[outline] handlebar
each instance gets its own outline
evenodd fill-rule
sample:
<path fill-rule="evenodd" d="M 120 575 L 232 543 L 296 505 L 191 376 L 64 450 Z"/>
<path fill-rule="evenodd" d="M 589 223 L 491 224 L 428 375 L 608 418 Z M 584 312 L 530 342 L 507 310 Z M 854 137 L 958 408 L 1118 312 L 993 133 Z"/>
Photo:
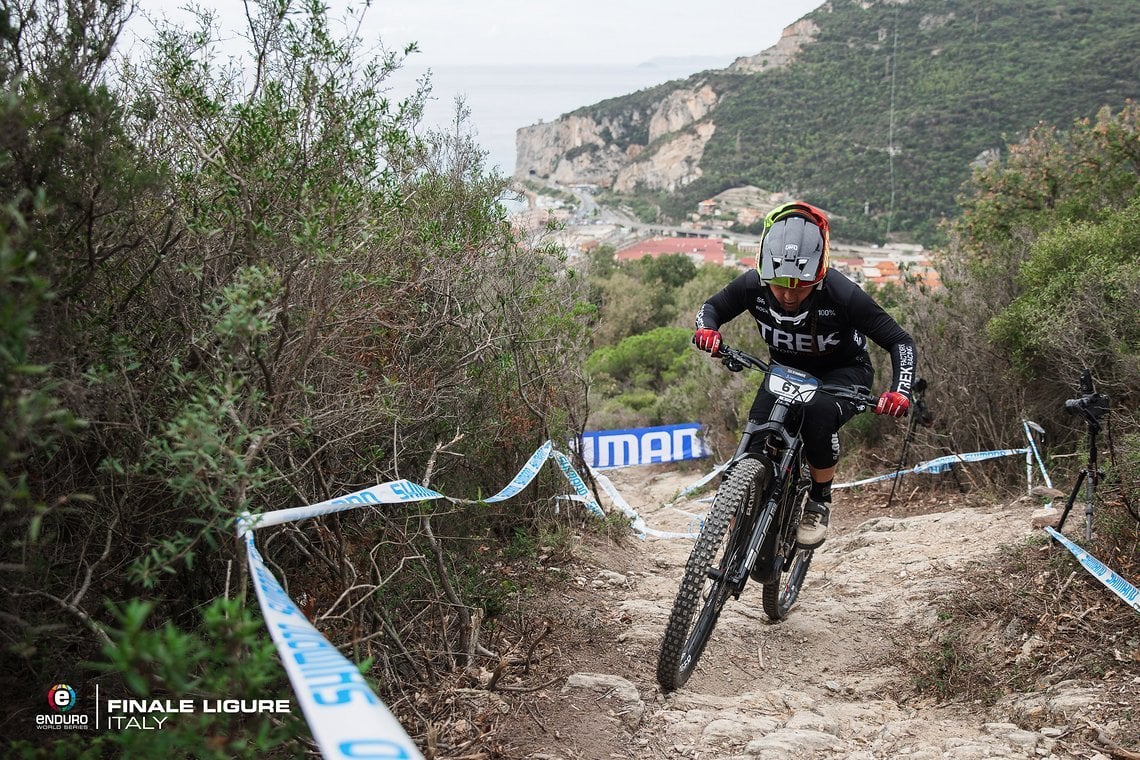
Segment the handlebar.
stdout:
<path fill-rule="evenodd" d="M 738 349 L 732 348 L 722 343 L 719 348 L 715 358 L 720 358 L 723 365 L 731 371 L 738 372 L 747 367 L 766 372 L 771 366 L 759 358 Z"/>
<path fill-rule="evenodd" d="M 730 347 L 722 343 L 719 348 L 716 357 L 721 359 L 722 364 L 731 371 L 736 372 L 742 371 L 745 367 L 765 372 L 770 372 L 772 365 L 765 361 L 744 351 Z M 850 401 L 862 407 L 874 407 L 878 402 L 878 397 L 870 393 L 870 389 L 864 386 L 845 386 L 827 385 L 821 383 L 817 391 L 839 399 Z"/>

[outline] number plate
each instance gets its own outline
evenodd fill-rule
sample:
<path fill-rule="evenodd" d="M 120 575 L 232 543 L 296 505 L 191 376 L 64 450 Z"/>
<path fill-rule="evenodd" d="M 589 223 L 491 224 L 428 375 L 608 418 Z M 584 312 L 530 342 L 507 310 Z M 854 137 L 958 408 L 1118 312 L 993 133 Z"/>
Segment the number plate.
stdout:
<path fill-rule="evenodd" d="M 819 381 L 807 373 L 780 365 L 772 364 L 766 379 L 766 386 L 769 391 L 778 397 L 801 403 L 807 403 L 814 397 L 816 390 L 819 386 Z"/>

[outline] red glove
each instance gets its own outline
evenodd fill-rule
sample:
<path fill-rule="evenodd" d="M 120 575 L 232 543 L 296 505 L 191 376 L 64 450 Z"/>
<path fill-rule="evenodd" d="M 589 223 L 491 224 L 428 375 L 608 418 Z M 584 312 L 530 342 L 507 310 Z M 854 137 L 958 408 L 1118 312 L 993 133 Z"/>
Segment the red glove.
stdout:
<path fill-rule="evenodd" d="M 709 352 L 714 356 L 718 356 L 718 351 L 722 341 L 720 333 L 713 329 L 702 328 L 696 330 L 693 338 L 693 342 L 699 349 Z"/>
<path fill-rule="evenodd" d="M 902 417 L 906 415 L 910 404 L 908 399 L 904 394 L 894 391 L 887 391 L 882 393 L 875 408 L 875 414 L 886 414 L 895 417 Z"/>

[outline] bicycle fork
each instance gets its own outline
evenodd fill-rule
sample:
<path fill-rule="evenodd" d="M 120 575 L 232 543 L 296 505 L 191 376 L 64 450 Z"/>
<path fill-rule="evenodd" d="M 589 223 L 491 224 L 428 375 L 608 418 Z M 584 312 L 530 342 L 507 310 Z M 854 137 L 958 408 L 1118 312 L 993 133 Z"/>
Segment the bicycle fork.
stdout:
<path fill-rule="evenodd" d="M 782 496 L 791 476 L 791 468 L 795 458 L 795 450 L 792 446 L 784 451 L 778 466 L 773 468 L 772 482 L 763 507 L 759 512 L 752 527 L 742 561 L 722 571 L 709 570 L 711 576 L 714 572 L 718 575 L 728 574 L 726 580 L 734 598 L 738 600 L 749 578 L 751 570 L 759 559 L 765 539 L 774 524 Z"/>

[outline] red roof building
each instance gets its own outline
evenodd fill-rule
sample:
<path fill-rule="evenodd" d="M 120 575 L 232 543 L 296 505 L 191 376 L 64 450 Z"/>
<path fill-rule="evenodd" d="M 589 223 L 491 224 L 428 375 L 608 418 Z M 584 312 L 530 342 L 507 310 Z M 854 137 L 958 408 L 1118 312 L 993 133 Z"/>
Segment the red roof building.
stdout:
<path fill-rule="evenodd" d="M 619 261 L 632 261 L 648 256 L 656 257 L 677 254 L 686 255 L 697 264 L 725 264 L 725 255 L 724 240 L 717 238 L 657 237 L 639 242 L 615 252 L 615 259 Z"/>

